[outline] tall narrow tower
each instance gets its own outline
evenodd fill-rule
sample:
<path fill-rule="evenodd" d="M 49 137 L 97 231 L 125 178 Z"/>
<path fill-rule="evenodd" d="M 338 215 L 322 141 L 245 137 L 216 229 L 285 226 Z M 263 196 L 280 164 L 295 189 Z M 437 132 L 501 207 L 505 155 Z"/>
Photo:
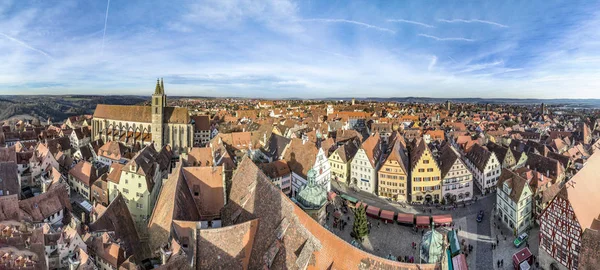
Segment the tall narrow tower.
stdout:
<path fill-rule="evenodd" d="M 157 83 L 156 85 L 155 92 L 152 96 L 152 106 L 151 104 L 152 112 L 152 139 L 155 144 L 155 146 L 159 151 L 163 146 L 163 138 L 164 108 L 166 105 L 166 96 L 164 93 L 164 85 L 162 81 L 157 79 Z"/>
<path fill-rule="evenodd" d="M 544 115 L 545 113 L 545 104 L 543 103 L 541 103 L 540 114 Z"/>

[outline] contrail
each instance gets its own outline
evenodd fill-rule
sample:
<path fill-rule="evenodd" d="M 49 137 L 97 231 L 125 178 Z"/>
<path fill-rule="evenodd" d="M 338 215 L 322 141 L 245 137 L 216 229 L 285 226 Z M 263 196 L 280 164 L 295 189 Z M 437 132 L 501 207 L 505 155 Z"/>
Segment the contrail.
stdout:
<path fill-rule="evenodd" d="M 101 53 L 102 54 L 103 54 L 104 46 L 104 41 L 106 32 L 107 24 L 108 14 L 109 12 L 110 0 L 108 0 L 107 5 L 106 13 L 105 18 L 104 28 L 102 40 Z"/>
<path fill-rule="evenodd" d="M 457 37 L 443 38 L 431 35 L 419 33 L 418 36 L 429 38 L 439 41 L 462 41 L 471 42 L 476 41 L 473 39 L 464 38 L 460 37 Z"/>
<path fill-rule="evenodd" d="M 31 46 L 25 42 L 13 37 L 0 32 L 0 36 L 2 36 L 24 47 L 31 50 L 39 53 L 47 57 L 52 59 L 52 56 L 51 56 L 42 50 L 35 48 Z"/>
<path fill-rule="evenodd" d="M 491 21 L 476 19 L 468 19 L 470 20 L 462 19 L 450 19 L 452 20 L 444 19 L 438 19 L 439 22 L 452 23 L 480 23 L 492 25 L 499 27 L 506 28 L 508 28 L 508 26 L 506 25 Z"/>
<path fill-rule="evenodd" d="M 434 28 L 434 26 L 432 25 L 427 24 L 416 21 L 407 20 L 401 19 L 389 19 L 386 21 L 391 22 L 407 23 L 417 25 L 429 28 Z"/>
<path fill-rule="evenodd" d="M 302 21 L 315 22 L 338 23 L 345 23 L 357 25 L 362 26 L 368 28 L 374 29 L 378 31 L 382 31 L 387 32 L 394 34 L 396 32 L 390 29 L 369 24 L 362 22 L 350 20 L 342 19 L 305 19 Z"/>

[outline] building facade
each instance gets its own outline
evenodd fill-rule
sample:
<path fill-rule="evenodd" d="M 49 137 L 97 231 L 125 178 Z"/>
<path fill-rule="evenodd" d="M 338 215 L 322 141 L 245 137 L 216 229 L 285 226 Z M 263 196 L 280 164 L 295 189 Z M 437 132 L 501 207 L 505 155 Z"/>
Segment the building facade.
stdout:
<path fill-rule="evenodd" d="M 352 160 L 354 156 L 358 150 L 358 142 L 355 140 L 350 140 L 344 144 L 340 146 L 330 155 L 328 159 L 331 167 L 331 178 L 337 181 L 347 183 L 350 178 L 350 168 Z"/>
<path fill-rule="evenodd" d="M 469 152 L 465 155 L 465 162 L 473 174 L 476 183 L 481 191 L 485 194 L 494 190 L 501 173 L 501 165 L 498 159 L 494 153 L 481 146 L 478 144 L 474 144 Z"/>
<path fill-rule="evenodd" d="M 111 202 L 116 198 L 118 194 L 121 194 L 126 203 L 141 238 L 145 237 L 147 223 L 152 212 L 162 185 L 163 172 L 156 158 L 158 154 L 150 145 L 141 151 L 125 165 L 112 164 L 108 179 L 109 201 Z"/>
<path fill-rule="evenodd" d="M 408 184 L 408 156 L 407 156 L 403 138 L 398 135 L 394 142 L 390 153 L 382 164 L 382 165 L 378 172 L 378 195 L 382 197 L 389 198 L 396 201 L 405 202 L 407 201 Z"/>
<path fill-rule="evenodd" d="M 194 128 L 191 122 L 187 108 L 171 107 L 166 106 L 167 100 L 164 90 L 164 84 L 157 81 L 156 88 L 151 100 L 151 106 L 132 106 L 110 105 L 99 104 L 96 108 L 92 122 L 92 140 L 102 139 L 106 142 L 111 141 L 119 141 L 129 145 L 148 145 L 154 142 L 157 149 L 161 149 L 165 145 L 169 144 L 177 154 L 183 152 L 188 148 L 193 146 L 194 132 Z"/>
<path fill-rule="evenodd" d="M 465 164 L 460 158 L 460 155 L 456 149 L 448 143 L 442 149 L 438 162 L 441 170 L 442 184 L 442 196 L 447 203 L 452 202 L 459 202 L 472 199 L 473 193 L 473 178 L 472 174 Z"/>
<path fill-rule="evenodd" d="M 442 184 L 441 179 L 441 172 L 438 165 L 425 141 L 422 138 L 413 149 L 411 152 L 411 194 L 409 194 L 411 202 L 422 203 L 440 203 L 442 196 L 441 188 Z"/>
<path fill-rule="evenodd" d="M 369 137 L 357 152 L 351 163 L 351 184 L 363 191 L 373 193 L 376 191 L 377 179 L 377 173 L 379 168 L 380 160 L 382 152 L 381 147 L 381 142 L 378 134 Z"/>
<path fill-rule="evenodd" d="M 507 169 L 503 169 L 501 177 L 497 184 L 496 205 L 496 212 L 503 223 L 512 230 L 515 235 L 517 235 L 528 230 L 533 223 L 532 213 L 533 207 L 533 193 L 527 183 L 527 180 Z"/>

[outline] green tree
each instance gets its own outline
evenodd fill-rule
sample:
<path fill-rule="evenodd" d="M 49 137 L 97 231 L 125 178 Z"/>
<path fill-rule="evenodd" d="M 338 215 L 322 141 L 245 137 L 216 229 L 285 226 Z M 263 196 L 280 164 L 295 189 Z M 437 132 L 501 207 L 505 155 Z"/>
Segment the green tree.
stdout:
<path fill-rule="evenodd" d="M 354 237 L 358 240 L 362 241 L 364 237 L 368 235 L 368 226 L 366 212 L 365 208 L 361 206 L 361 207 L 356 208 L 354 213 L 355 217 L 353 225 L 353 231 Z"/>

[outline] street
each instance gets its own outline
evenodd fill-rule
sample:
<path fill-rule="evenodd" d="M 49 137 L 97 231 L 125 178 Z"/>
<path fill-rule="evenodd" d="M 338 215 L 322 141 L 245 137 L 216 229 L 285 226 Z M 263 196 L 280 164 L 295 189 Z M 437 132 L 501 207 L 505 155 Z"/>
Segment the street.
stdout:
<path fill-rule="evenodd" d="M 512 244 L 514 237 L 510 229 L 501 224 L 494 223 L 493 212 L 495 201 L 495 193 L 484 196 L 477 192 L 477 201 L 469 202 L 465 205 L 459 203 L 457 208 L 447 206 L 443 207 L 403 204 L 403 205 L 380 198 L 374 195 L 348 188 L 345 184 L 332 181 L 332 188 L 342 194 L 347 194 L 369 205 L 373 205 L 382 209 L 405 213 L 434 215 L 439 214 L 451 214 L 454 222 L 454 229 L 458 230 L 459 240 L 464 242 L 464 246 L 473 245 L 473 251 L 467 254 L 467 262 L 471 269 L 497 269 L 497 261 L 504 260 L 504 266 L 500 269 L 512 269 L 512 255 L 523 247 L 517 249 Z M 386 258 L 390 255 L 401 258 L 413 256 L 416 261 L 419 257 L 418 249 L 412 249 L 412 242 L 421 243 L 422 229 L 417 232 L 411 227 L 392 223 L 386 224 L 378 219 L 368 217 L 368 221 L 372 224 L 372 229 L 361 245 L 364 250 L 379 256 Z M 349 211 L 341 217 L 347 224 L 343 230 L 333 227 L 333 218 L 331 214 L 327 224 L 331 231 L 349 243 L 354 239 L 350 235 L 354 218 L 353 212 Z M 536 228 L 530 230 L 530 249 L 533 255 L 537 256 L 538 233 Z M 477 213 L 482 209 L 485 213 L 482 222 L 476 222 Z M 498 236 L 498 247 L 492 251 L 492 243 L 495 243 Z M 445 233 L 449 228 L 437 228 L 441 233 Z"/>

